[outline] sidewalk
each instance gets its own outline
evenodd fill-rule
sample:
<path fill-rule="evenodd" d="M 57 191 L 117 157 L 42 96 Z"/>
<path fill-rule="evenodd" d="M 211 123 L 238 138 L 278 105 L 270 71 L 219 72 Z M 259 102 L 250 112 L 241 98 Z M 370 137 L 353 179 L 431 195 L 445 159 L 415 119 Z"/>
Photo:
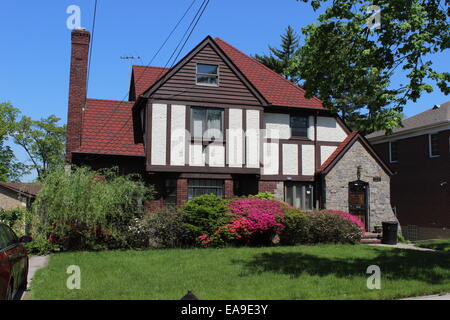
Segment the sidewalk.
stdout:
<path fill-rule="evenodd" d="M 46 256 L 33 256 L 29 258 L 29 267 L 27 280 L 28 280 L 27 286 L 27 290 L 26 291 L 22 291 L 17 294 L 17 300 L 26 300 L 27 298 L 27 293 L 30 287 L 30 284 L 37 270 L 38 270 L 47 266 L 49 261 L 49 257 L 48 255 Z"/>

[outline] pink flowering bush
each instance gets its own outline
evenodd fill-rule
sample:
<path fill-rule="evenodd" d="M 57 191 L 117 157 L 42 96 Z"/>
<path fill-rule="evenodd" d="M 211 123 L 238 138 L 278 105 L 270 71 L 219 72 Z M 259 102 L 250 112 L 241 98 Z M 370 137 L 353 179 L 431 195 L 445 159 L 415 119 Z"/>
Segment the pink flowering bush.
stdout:
<path fill-rule="evenodd" d="M 276 234 L 280 234 L 284 227 L 284 213 L 288 206 L 280 201 L 255 198 L 237 198 L 230 202 L 228 205 L 231 218 L 230 222 L 220 227 L 211 235 L 204 234 L 199 237 L 200 245 L 207 246 L 212 245 L 219 246 L 226 243 L 257 244 L 269 244 L 271 240 Z"/>
<path fill-rule="evenodd" d="M 342 217 L 345 219 L 350 221 L 354 223 L 360 228 L 361 232 L 365 232 L 365 226 L 363 222 L 357 217 L 346 212 L 337 210 L 325 210 L 328 212 Z"/>

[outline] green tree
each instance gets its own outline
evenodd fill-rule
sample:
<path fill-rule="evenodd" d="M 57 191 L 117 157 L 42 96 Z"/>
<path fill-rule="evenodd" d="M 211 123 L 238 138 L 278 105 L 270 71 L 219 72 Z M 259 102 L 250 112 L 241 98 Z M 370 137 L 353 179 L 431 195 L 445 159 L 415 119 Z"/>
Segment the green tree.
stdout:
<path fill-rule="evenodd" d="M 61 120 L 53 115 L 39 120 L 33 120 L 25 115 L 14 125 L 14 130 L 11 134 L 15 143 L 22 147 L 26 152 L 32 163 L 31 168 L 37 171 L 38 179 L 42 179 L 50 171 L 57 168 L 63 168 L 65 161 L 65 151 L 66 125 L 60 126 L 57 123 Z"/>
<path fill-rule="evenodd" d="M 408 101 L 416 101 L 425 92 L 432 92 L 434 83 L 445 94 L 449 93 L 450 73 L 437 70 L 432 63 L 431 58 L 434 54 L 448 49 L 450 45 L 449 8 L 450 0 L 338 0 L 331 2 L 323 0 L 296 0 L 311 4 L 315 10 L 324 5 L 328 6 L 315 23 L 309 25 L 302 29 L 305 41 L 299 52 L 284 72 L 301 78 L 300 83 L 307 93 L 307 97 L 317 96 L 323 101 L 325 106 L 341 116 L 353 128 L 368 133 L 378 130 L 390 131 L 401 124 L 403 108 Z M 372 21 L 373 13 L 369 6 L 378 6 L 381 10 L 380 28 L 369 28 L 368 21 Z"/>
<path fill-rule="evenodd" d="M 255 54 L 254 58 L 282 76 L 294 82 L 298 82 L 299 78 L 297 74 L 290 72 L 291 68 L 290 67 L 294 60 L 299 54 L 300 46 L 300 37 L 291 26 L 288 26 L 285 31 L 285 32 L 281 37 L 281 45 L 280 49 L 270 46 L 269 47 L 270 55 L 261 55 Z"/>
<path fill-rule="evenodd" d="M 15 108 L 9 103 L 0 103 L 0 182 L 14 182 L 18 181 L 21 176 L 27 173 L 27 168 L 23 163 L 18 162 L 10 146 L 7 146 L 6 143 L 8 136 L 14 128 L 16 118 L 19 112 L 19 110 Z"/>

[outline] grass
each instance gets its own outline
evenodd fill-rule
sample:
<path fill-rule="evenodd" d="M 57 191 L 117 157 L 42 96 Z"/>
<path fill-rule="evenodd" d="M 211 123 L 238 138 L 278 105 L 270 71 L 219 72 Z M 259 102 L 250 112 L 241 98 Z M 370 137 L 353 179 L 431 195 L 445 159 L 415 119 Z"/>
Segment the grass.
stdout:
<path fill-rule="evenodd" d="M 309 246 L 258 248 L 189 249 L 138 251 L 115 251 L 63 253 L 52 255 L 48 267 L 38 271 L 31 285 L 31 299 L 179 299 L 190 289 L 201 299 L 390 299 L 410 296 L 430 294 L 450 291 L 450 255 L 433 252 L 426 252 L 361 245 L 318 245 Z M 68 265 L 78 265 L 81 269 L 81 290 L 70 290 L 65 286 L 68 276 L 66 272 Z M 366 285 L 369 275 L 366 271 L 369 265 L 379 265 L 382 274 L 380 290 L 369 290 Z"/>
<path fill-rule="evenodd" d="M 443 251 L 450 252 L 450 239 L 443 239 L 445 240 L 440 240 L 421 242 L 415 243 L 415 245 L 421 247 L 426 248 Z"/>

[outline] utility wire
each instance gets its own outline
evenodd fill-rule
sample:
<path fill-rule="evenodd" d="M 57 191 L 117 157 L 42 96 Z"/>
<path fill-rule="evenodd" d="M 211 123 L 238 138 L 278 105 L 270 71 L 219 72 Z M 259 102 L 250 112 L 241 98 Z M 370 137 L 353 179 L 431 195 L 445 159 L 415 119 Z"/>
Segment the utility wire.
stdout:
<path fill-rule="evenodd" d="M 183 36 L 180 40 L 178 44 L 167 62 L 165 66 L 166 68 L 169 63 L 171 59 L 172 58 L 179 47 L 179 46 L 188 32 L 189 32 L 189 34 L 185 40 L 176 57 L 171 67 L 172 67 L 176 60 L 179 56 L 183 49 L 193 32 L 202 16 L 206 9 L 210 1 L 211 0 L 204 0 L 190 24 Z M 126 119 L 128 120 L 122 125 L 118 132 L 120 132 L 127 126 L 130 119 Z M 112 143 L 112 139 L 103 146 L 104 147 Z M 163 69 L 157 79 L 159 79 L 162 74 L 164 71 Z M 116 107 L 117 108 L 119 107 L 121 103 Z M 188 9 L 194 4 L 192 3 L 190 7 Z M 175 97 L 178 94 L 174 94 Z M 183 17 L 185 16 L 184 14 Z"/>
<path fill-rule="evenodd" d="M 92 30 L 91 44 L 89 53 L 88 62 L 87 82 L 86 87 L 87 87 L 86 97 L 88 96 L 89 86 L 90 70 L 92 57 L 92 53 L 94 41 L 95 32 L 96 18 L 97 10 L 98 0 L 95 0 L 93 17 Z"/>

